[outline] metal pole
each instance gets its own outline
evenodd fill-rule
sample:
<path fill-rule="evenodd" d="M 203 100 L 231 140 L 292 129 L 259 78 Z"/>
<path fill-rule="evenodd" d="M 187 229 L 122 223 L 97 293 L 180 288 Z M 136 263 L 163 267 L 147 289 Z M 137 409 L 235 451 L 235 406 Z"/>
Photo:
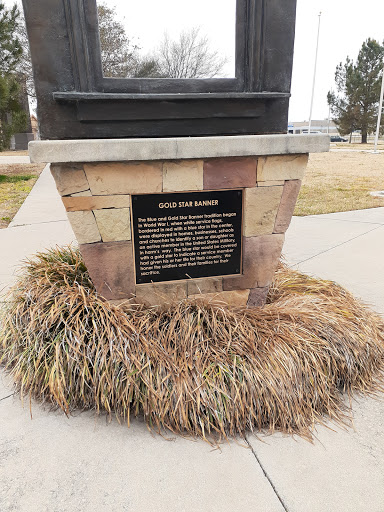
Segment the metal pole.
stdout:
<path fill-rule="evenodd" d="M 321 15 L 321 11 L 319 14 L 317 39 L 316 50 L 315 59 L 314 70 L 313 79 L 312 92 L 310 109 L 309 122 L 308 130 L 308 134 L 310 134 L 311 128 L 312 118 L 312 114 L 314 97 L 315 85 L 316 77 L 317 63 L 318 53 L 319 41 L 320 29 Z"/>
<path fill-rule="evenodd" d="M 384 62 L 383 65 L 383 72 L 381 88 L 379 104 L 378 118 L 375 138 L 374 153 L 375 153 L 379 152 L 377 150 L 379 135 L 381 121 L 382 109 L 383 102 L 384 84 Z"/>

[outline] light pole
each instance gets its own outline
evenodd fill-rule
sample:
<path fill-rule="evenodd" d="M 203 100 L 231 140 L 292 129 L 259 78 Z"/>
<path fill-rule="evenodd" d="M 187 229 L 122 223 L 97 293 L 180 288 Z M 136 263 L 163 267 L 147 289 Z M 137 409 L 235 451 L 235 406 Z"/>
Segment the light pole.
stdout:
<path fill-rule="evenodd" d="M 379 152 L 377 150 L 379 135 L 381 121 L 382 109 L 383 102 L 384 84 L 384 61 L 383 63 L 383 72 L 381 88 L 379 104 L 378 118 L 376 131 L 374 149 L 374 153 L 375 153 Z"/>
<path fill-rule="evenodd" d="M 322 12 L 319 13 L 319 14 L 317 38 L 316 49 L 315 59 L 314 70 L 313 79 L 312 92 L 310 110 L 308 129 L 308 134 L 310 134 L 311 129 L 312 117 L 313 103 L 314 99 L 315 83 L 316 79 L 317 63 L 318 54 L 319 40 L 320 30 L 321 16 Z"/>

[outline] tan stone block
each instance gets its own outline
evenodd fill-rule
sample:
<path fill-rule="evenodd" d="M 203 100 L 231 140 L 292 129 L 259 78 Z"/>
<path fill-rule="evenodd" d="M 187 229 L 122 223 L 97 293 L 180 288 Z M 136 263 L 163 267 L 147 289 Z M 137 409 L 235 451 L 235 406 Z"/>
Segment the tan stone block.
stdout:
<path fill-rule="evenodd" d="M 253 157 L 248 157 L 246 158 L 225 158 L 209 159 L 204 162 L 204 190 L 228 189 L 235 188 L 256 187 L 256 173 L 257 159 Z"/>
<path fill-rule="evenodd" d="M 80 249 L 89 273 L 98 293 L 108 300 L 130 299 L 134 296 L 135 290 L 134 272 L 132 242 L 114 242 L 104 243 L 100 243 L 80 245 Z"/>
<path fill-rule="evenodd" d="M 285 233 L 288 228 L 290 224 L 295 207 L 298 195 L 300 190 L 301 184 L 301 180 L 291 180 L 285 182 L 281 202 L 278 211 L 274 228 L 274 233 Z"/>
<path fill-rule="evenodd" d="M 181 161 L 172 161 L 164 162 L 163 169 L 163 191 L 166 192 L 178 191 L 201 190 L 203 189 L 203 160 L 183 160 Z"/>
<path fill-rule="evenodd" d="M 243 265 L 242 269 L 243 275 L 223 277 L 223 290 L 233 290 L 250 288 L 265 287 L 270 285 L 272 281 L 280 259 L 282 247 L 284 242 L 284 234 L 274 234 L 247 238 L 243 238 Z"/>
<path fill-rule="evenodd" d="M 271 234 L 274 228 L 277 214 L 283 190 L 283 186 L 274 186 L 270 187 L 258 187 L 245 189 L 245 202 L 243 228 L 243 234 L 247 237 L 251 237 L 261 235 Z"/>
<path fill-rule="evenodd" d="M 189 296 L 188 299 L 200 299 L 216 303 L 224 303 L 228 305 L 239 307 L 247 305 L 250 289 L 246 290 L 240 290 L 226 291 L 215 293 L 198 294 Z"/>
<path fill-rule="evenodd" d="M 153 193 L 157 193 L 162 192 L 162 162 L 137 162 L 135 163 L 116 163 L 84 164 L 84 169 L 93 195 L 110 195 L 121 194 L 126 195 L 130 194 Z"/>
<path fill-rule="evenodd" d="M 67 212 L 67 215 L 77 240 L 81 244 L 87 244 L 101 241 L 101 238 L 95 217 L 91 211 L 80 211 L 78 212 Z"/>
<path fill-rule="evenodd" d="M 258 159 L 257 176 L 257 182 L 283 180 L 289 180 L 302 179 L 304 175 L 308 160 L 308 154 L 302 154 L 300 155 L 281 155 L 262 157 Z"/>
<path fill-rule="evenodd" d="M 153 283 L 136 286 L 136 302 L 139 304 L 143 303 L 152 306 L 156 306 L 164 304 L 168 304 L 182 300 L 187 297 L 187 281 L 177 281 L 179 282 L 157 283 Z"/>
<path fill-rule="evenodd" d="M 192 280 L 187 281 L 187 292 L 188 296 L 201 294 L 221 292 L 223 289 L 222 278 L 202 278 L 204 279 Z"/>
<path fill-rule="evenodd" d="M 96 210 L 93 212 L 96 218 L 96 220 L 103 242 L 122 241 L 127 241 L 131 240 L 130 208 L 121 208 L 119 209 L 112 209 Z"/>
<path fill-rule="evenodd" d="M 251 289 L 250 292 L 247 304 L 248 307 L 261 307 L 265 305 L 267 296 L 269 291 L 269 286 L 265 286 L 267 287 L 255 288 Z"/>
<path fill-rule="evenodd" d="M 91 191 L 89 189 L 84 191 L 76 193 L 70 195 L 70 197 L 88 197 L 92 196 Z"/>
<path fill-rule="evenodd" d="M 285 183 L 285 181 L 281 180 L 277 180 L 279 181 L 269 181 L 264 182 L 262 181 L 257 183 L 258 187 L 278 186 L 283 186 Z"/>
<path fill-rule="evenodd" d="M 62 201 L 67 211 L 75 211 L 100 210 L 110 208 L 130 208 L 130 195 L 97 196 L 92 196 L 90 193 L 89 196 L 62 197 Z"/>
<path fill-rule="evenodd" d="M 55 181 L 58 192 L 63 196 L 85 191 L 90 188 L 83 167 L 79 165 L 71 165 L 51 164 L 50 169 Z"/>

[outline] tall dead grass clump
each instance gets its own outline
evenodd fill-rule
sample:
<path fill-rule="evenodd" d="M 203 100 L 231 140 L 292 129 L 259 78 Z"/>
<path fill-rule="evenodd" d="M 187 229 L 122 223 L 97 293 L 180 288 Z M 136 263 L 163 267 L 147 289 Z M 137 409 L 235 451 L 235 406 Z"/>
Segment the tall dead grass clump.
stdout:
<path fill-rule="evenodd" d="M 231 308 L 220 303 L 187 300 L 162 308 L 148 308 L 136 305 L 114 306 L 97 295 L 78 250 L 63 248 L 40 253 L 26 264 L 17 284 L 11 290 L 2 312 L 0 339 L 0 362 L 12 375 L 19 392 L 58 406 L 68 414 L 75 409 L 93 409 L 113 414 L 129 423 L 131 415 L 143 415 L 150 428 L 168 428 L 175 432 L 203 437 L 243 435 L 247 431 L 278 431 L 310 437 L 313 426 L 328 419 L 344 423 L 349 416 L 345 393 L 374 393 L 381 390 L 381 376 L 384 358 L 384 327 L 382 319 L 359 302 L 349 293 L 332 282 L 309 278 L 282 265 L 277 273 L 265 307 L 257 309 Z"/>

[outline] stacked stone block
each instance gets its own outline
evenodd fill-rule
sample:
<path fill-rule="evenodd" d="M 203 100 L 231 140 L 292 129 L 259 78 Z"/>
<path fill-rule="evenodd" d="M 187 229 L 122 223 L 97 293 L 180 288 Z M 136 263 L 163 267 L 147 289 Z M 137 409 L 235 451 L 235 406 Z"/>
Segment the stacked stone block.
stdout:
<path fill-rule="evenodd" d="M 133 302 L 155 305 L 181 299 L 203 297 L 238 306 L 247 305 L 251 307 L 263 305 L 281 254 L 285 232 L 289 226 L 307 163 L 308 154 L 260 157 L 232 157 L 163 161 L 123 162 L 111 163 L 55 164 L 50 167 L 89 272 L 98 292 L 108 300 L 119 301 L 129 300 Z M 145 194 L 221 190 L 227 189 L 244 189 L 242 267 L 242 275 L 206 278 L 137 285 L 135 283 L 131 219 L 131 194 Z"/>

